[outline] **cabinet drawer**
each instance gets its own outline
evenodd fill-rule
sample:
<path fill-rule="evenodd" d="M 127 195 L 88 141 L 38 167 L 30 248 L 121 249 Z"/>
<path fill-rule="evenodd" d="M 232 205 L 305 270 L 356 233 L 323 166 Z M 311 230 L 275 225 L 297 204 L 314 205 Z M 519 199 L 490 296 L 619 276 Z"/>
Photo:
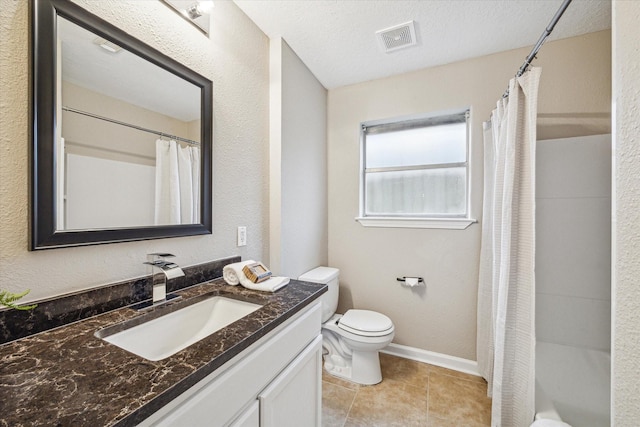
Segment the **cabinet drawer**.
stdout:
<path fill-rule="evenodd" d="M 170 426 L 187 425 L 191 427 L 228 425 L 249 402 L 256 399 L 259 393 L 312 341 L 320 335 L 321 317 L 320 301 L 317 301 L 290 320 L 258 341 L 253 345 L 204 379 L 143 422 L 142 426 Z"/>

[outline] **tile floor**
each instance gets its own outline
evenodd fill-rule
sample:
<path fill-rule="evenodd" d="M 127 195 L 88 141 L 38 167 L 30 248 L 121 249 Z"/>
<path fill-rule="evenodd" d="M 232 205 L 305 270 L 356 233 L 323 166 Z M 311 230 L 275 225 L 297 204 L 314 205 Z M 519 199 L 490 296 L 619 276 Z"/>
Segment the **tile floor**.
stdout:
<path fill-rule="evenodd" d="M 491 401 L 486 395 L 487 384 L 482 378 L 435 366 L 380 353 L 383 382 L 373 386 L 362 386 L 336 378 L 323 372 L 323 427 L 385 427 L 390 426 L 407 427 L 419 426 L 434 427 L 471 427 L 490 426 Z"/>

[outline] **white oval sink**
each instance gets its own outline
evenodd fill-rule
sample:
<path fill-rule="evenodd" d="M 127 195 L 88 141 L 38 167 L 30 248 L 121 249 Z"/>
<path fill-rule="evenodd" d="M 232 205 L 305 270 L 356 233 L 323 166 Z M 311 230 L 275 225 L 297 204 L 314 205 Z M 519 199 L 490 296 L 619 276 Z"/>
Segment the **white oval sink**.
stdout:
<path fill-rule="evenodd" d="M 220 296 L 215 296 L 118 332 L 109 333 L 114 327 L 106 328 L 96 332 L 96 336 L 106 341 L 144 358 L 153 361 L 161 360 L 170 356 L 257 310 L 263 306 L 261 305 Z"/>

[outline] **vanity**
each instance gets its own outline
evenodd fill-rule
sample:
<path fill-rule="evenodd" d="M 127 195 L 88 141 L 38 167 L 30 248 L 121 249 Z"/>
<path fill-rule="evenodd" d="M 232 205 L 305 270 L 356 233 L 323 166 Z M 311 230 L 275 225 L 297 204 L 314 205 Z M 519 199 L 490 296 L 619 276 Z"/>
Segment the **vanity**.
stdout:
<path fill-rule="evenodd" d="M 154 362 L 129 352 L 100 338 L 96 332 L 149 315 L 128 307 L 124 307 L 0 345 L 0 395 L 2 399 L 2 421 L 13 426 L 65 425 L 96 426 L 319 426 L 321 414 L 321 370 L 320 295 L 326 291 L 325 286 L 292 280 L 289 285 L 274 293 L 257 292 L 226 284 L 222 279 L 215 279 L 176 291 L 183 297 L 176 305 L 187 304 L 194 299 L 204 299 L 217 296 L 260 305 L 258 309 L 174 354 Z M 173 310 L 169 305 L 162 310 Z"/>
<path fill-rule="evenodd" d="M 321 404 L 321 377 L 322 339 L 319 334 L 320 308 L 319 303 L 315 302 L 248 349 L 208 376 L 140 424 L 142 426 L 175 426 L 226 425 L 238 427 L 320 426 Z"/>

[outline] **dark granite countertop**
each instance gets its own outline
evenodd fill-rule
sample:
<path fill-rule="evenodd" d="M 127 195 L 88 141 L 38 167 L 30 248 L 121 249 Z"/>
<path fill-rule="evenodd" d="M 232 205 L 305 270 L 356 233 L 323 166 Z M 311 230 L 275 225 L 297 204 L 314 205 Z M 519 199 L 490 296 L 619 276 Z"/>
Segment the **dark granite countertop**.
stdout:
<path fill-rule="evenodd" d="M 144 359 L 96 337 L 94 333 L 100 329 L 146 314 L 126 307 L 0 345 L 0 426 L 133 426 L 146 418 L 211 373 L 316 299 L 326 290 L 326 286 L 292 280 L 289 285 L 274 293 L 255 292 L 238 286 L 230 286 L 218 279 L 175 292 L 183 296 L 183 301 L 206 294 L 224 295 L 265 305 L 260 309 L 168 358 L 155 362 Z"/>

